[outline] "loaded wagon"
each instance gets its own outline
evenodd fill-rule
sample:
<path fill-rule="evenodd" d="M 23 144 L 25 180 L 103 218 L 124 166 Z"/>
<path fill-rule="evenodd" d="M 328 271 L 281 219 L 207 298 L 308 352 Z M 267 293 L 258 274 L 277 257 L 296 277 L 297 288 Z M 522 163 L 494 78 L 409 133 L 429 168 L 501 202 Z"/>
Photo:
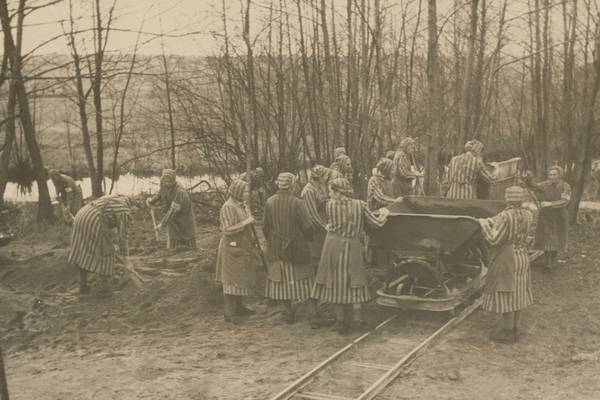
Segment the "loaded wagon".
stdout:
<path fill-rule="evenodd" d="M 413 196 L 405 198 L 404 202 L 388 206 L 391 213 L 385 226 L 369 233 L 370 241 L 376 264 L 386 267 L 387 272 L 384 286 L 377 290 L 377 304 L 404 309 L 414 309 L 434 311 L 451 311 L 479 292 L 485 283 L 488 261 L 488 251 L 477 218 L 491 217 L 501 211 L 505 206 L 504 201 L 454 200 Z"/>

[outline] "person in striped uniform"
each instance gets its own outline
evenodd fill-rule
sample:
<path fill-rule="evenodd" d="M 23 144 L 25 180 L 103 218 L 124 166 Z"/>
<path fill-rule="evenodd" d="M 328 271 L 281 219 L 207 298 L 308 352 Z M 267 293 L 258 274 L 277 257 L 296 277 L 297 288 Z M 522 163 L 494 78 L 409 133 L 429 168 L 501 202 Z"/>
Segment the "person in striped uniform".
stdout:
<path fill-rule="evenodd" d="M 52 182 L 56 192 L 56 196 L 61 206 L 63 213 L 63 218 L 67 223 L 71 223 L 74 217 L 83 205 L 83 196 L 81 188 L 75 181 L 74 179 L 67 175 L 59 173 L 57 170 L 51 169 L 47 172 Z"/>
<path fill-rule="evenodd" d="M 465 144 L 465 152 L 452 158 L 449 165 L 446 179 L 448 188 L 446 197 L 450 199 L 476 199 L 476 187 L 478 179 L 482 179 L 489 183 L 493 183 L 496 177 L 488 171 L 483 161 L 482 156 L 484 148 L 483 144 L 477 140 L 471 140 Z"/>
<path fill-rule="evenodd" d="M 247 202 L 247 206 L 251 211 L 254 218 L 258 218 L 262 216 L 265 200 L 266 202 L 265 177 L 265 172 L 263 168 L 257 167 L 249 172 L 245 172 L 240 175 L 240 179 L 248 183 L 249 185 L 249 194 Z"/>
<path fill-rule="evenodd" d="M 369 180 L 367 190 L 367 203 L 370 210 L 374 211 L 398 201 L 402 201 L 402 197 L 393 198 L 389 193 L 391 187 L 390 184 L 393 162 L 387 158 L 381 158 L 378 162 L 372 176 Z"/>
<path fill-rule="evenodd" d="M 195 227 L 195 218 L 191 198 L 189 194 L 181 185 L 176 182 L 176 174 L 175 170 L 169 169 L 164 169 L 161 177 L 159 192 L 146 200 L 146 204 L 149 208 L 156 204 L 160 204 L 163 215 L 162 219 L 157 226 L 158 231 L 167 226 L 168 232 L 167 248 L 172 249 L 184 249 L 196 247 Z"/>
<path fill-rule="evenodd" d="M 370 300 L 367 278 L 363 260 L 363 247 L 360 240 L 366 222 L 376 227 L 380 227 L 385 224 L 389 211 L 384 208 L 379 211 L 379 215 L 372 213 L 364 201 L 352 199 L 353 192 L 349 180 L 342 178 L 337 178 L 330 182 L 331 198 L 326 207 L 327 215 L 327 233 L 311 297 L 321 301 L 334 304 L 336 312 L 336 330 L 342 334 L 348 332 L 351 327 L 351 323 L 354 304 L 360 304 Z M 362 328 L 367 326 L 359 307 L 356 318 Z"/>
<path fill-rule="evenodd" d="M 321 165 L 315 165 L 310 171 L 310 180 L 304 187 L 301 193 L 300 198 L 302 199 L 307 210 L 308 216 L 313 226 L 313 234 L 309 243 L 311 256 L 315 265 L 317 264 L 320 257 L 323 243 L 325 239 L 326 230 L 325 213 L 325 208 L 328 197 L 328 192 L 327 185 L 331 170 Z"/>
<path fill-rule="evenodd" d="M 413 172 L 412 164 L 412 160 L 415 150 L 415 140 L 409 137 L 406 137 L 400 142 L 399 149 L 394 155 L 393 164 L 393 180 L 394 196 L 404 196 L 413 194 L 413 181 L 423 176 L 422 174 Z"/>
<path fill-rule="evenodd" d="M 266 257 L 268 262 L 268 273 L 265 292 L 265 297 L 281 302 L 285 306 L 284 319 L 286 323 L 291 324 L 295 322 L 295 312 L 292 306 L 292 301 L 301 301 L 309 299 L 314 280 L 315 267 L 312 261 L 308 241 L 312 238 L 313 226 L 303 201 L 294 195 L 294 190 L 297 180 L 296 176 L 288 172 L 279 173 L 276 183 L 279 191 L 267 200 L 264 213 L 263 230 L 267 243 Z M 310 303 L 312 314 L 316 314 L 316 305 L 313 299 Z"/>
<path fill-rule="evenodd" d="M 101 293 L 105 294 L 108 288 L 108 279 L 113 275 L 115 263 L 124 263 L 128 253 L 128 242 L 127 235 L 131 214 L 131 201 L 127 196 L 117 195 L 107 195 L 96 199 L 79 210 L 74 219 L 68 262 L 78 268 L 80 273 L 80 294 L 84 294 L 90 291 L 87 281 L 88 272 L 98 274 L 101 278 Z M 114 239 L 118 243 L 118 253 L 116 253 Z"/>
<path fill-rule="evenodd" d="M 526 196 L 526 190 L 517 186 L 506 188 L 505 195 L 507 203 L 507 208 L 494 217 L 479 220 L 485 238 L 494 248 L 484 291 L 482 305 L 484 310 L 502 315 L 502 324 L 499 330 L 492 335 L 492 340 L 503 343 L 512 343 L 519 340 L 521 311 L 533 303 L 533 297 L 531 287 L 530 268 L 527 245 L 528 236 L 533 224 L 533 215 L 531 211 L 523 206 Z"/>
<path fill-rule="evenodd" d="M 345 178 L 352 183 L 354 178 L 354 173 L 351 160 L 349 156 L 348 156 L 344 147 L 339 147 L 334 150 L 334 161 L 329 168 L 338 172 Z"/>
<path fill-rule="evenodd" d="M 255 221 L 246 206 L 249 194 L 249 184 L 241 180 L 234 180 L 229 187 L 229 198 L 220 209 L 220 228 L 223 235 L 219 243 L 216 267 L 216 280 L 222 284 L 225 304 L 224 317 L 226 322 L 239 323 L 239 317 L 254 314 L 254 311 L 243 306 L 242 296 L 250 296 L 254 293 L 256 281 L 256 270 L 258 263 L 256 248 L 251 226 Z"/>
<path fill-rule="evenodd" d="M 533 190 L 539 203 L 539 209 L 534 246 L 535 249 L 544 251 L 545 263 L 546 272 L 554 269 L 559 251 L 566 251 L 568 238 L 568 216 L 567 207 L 570 201 L 571 193 L 571 186 L 563 180 L 563 169 L 559 166 L 552 166 L 548 172 L 548 180 L 540 183 L 533 183 L 530 177 L 526 178 L 525 182 L 528 187 Z"/>

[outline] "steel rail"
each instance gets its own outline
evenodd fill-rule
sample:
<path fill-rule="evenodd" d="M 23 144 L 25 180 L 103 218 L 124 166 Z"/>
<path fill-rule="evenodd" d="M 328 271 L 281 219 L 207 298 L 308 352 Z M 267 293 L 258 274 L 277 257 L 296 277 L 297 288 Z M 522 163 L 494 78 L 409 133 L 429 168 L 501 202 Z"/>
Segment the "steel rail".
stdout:
<path fill-rule="evenodd" d="M 288 400 L 294 398 L 302 399 L 325 400 L 373 400 L 396 378 L 430 346 L 437 340 L 454 327 L 459 324 L 479 308 L 482 302 L 481 298 L 474 300 L 474 303 L 468 306 L 457 315 L 448 321 L 410 351 L 395 364 L 393 365 L 358 397 L 353 398 L 337 396 L 330 394 L 323 394 L 311 392 L 301 390 L 309 385 L 316 374 L 334 362 L 342 355 L 375 332 L 396 318 L 397 315 L 391 317 L 384 321 L 371 331 L 364 334 L 353 341 L 335 353 L 298 379 L 281 392 L 270 399 L 273 400 Z M 373 369 L 385 369 L 379 366 Z M 360 363 L 353 363 L 357 366 L 361 366 Z"/>
<path fill-rule="evenodd" d="M 311 370 L 309 371 L 281 392 L 272 397 L 271 400 L 286 400 L 297 394 L 297 391 L 309 383 L 312 377 L 317 373 L 336 360 L 345 353 L 367 338 L 372 334 L 382 328 L 393 320 L 397 318 L 398 315 L 394 315 L 378 325 L 372 330 L 362 335 L 329 357 Z"/>

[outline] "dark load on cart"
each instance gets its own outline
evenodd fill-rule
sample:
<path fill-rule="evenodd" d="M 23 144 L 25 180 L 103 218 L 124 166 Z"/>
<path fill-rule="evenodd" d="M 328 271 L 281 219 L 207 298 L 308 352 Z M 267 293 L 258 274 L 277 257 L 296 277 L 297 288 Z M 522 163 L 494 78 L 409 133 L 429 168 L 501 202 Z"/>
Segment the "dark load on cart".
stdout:
<path fill-rule="evenodd" d="M 383 228 L 370 232 L 370 244 L 377 254 L 377 263 L 385 265 L 390 269 L 384 286 L 378 290 L 377 302 L 382 305 L 405 309 L 415 309 L 437 311 L 451 311 L 477 293 L 484 285 L 487 272 L 486 247 L 480 226 L 476 218 L 493 217 L 505 207 L 504 201 L 456 200 L 422 197 L 407 197 L 404 202 L 389 206 L 391 213 L 387 223 Z"/>
<path fill-rule="evenodd" d="M 13 237 L 13 235 L 5 233 L 0 232 L 0 247 L 7 245 L 12 239 Z"/>

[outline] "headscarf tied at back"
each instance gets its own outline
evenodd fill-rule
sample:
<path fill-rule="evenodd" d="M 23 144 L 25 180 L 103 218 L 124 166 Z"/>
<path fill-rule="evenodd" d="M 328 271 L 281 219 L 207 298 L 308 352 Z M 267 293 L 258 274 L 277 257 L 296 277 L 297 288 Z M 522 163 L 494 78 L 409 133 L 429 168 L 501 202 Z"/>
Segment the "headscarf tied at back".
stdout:
<path fill-rule="evenodd" d="M 337 160 L 342 156 L 343 156 L 347 155 L 345 147 L 338 147 L 334 149 L 334 159 Z"/>
<path fill-rule="evenodd" d="M 277 185 L 280 190 L 290 190 L 294 184 L 296 180 L 296 176 L 293 174 L 288 172 L 284 172 L 279 174 L 277 179 L 276 181 Z"/>
<path fill-rule="evenodd" d="M 414 139 L 410 137 L 407 137 L 402 139 L 399 145 L 400 150 L 406 152 L 410 146 L 415 144 L 416 143 Z"/>
<path fill-rule="evenodd" d="M 394 150 L 390 150 L 386 152 L 386 158 L 391 159 L 389 160 L 393 160 L 395 156 L 395 152 Z"/>
<path fill-rule="evenodd" d="M 241 202 L 244 200 L 244 194 L 248 189 L 248 183 L 242 180 L 234 180 L 229 187 L 229 196 L 235 200 Z"/>
<path fill-rule="evenodd" d="M 483 143 L 478 140 L 474 139 L 467 142 L 464 147 L 465 151 L 469 151 L 477 155 L 479 155 L 483 152 L 484 148 L 484 147 Z"/>
<path fill-rule="evenodd" d="M 342 155 L 338 158 L 336 160 L 338 163 L 339 168 L 341 173 L 347 174 L 351 174 L 353 173 L 353 169 L 352 164 L 350 157 L 344 154 L 345 155 Z"/>
<path fill-rule="evenodd" d="M 353 195 L 353 191 L 352 187 L 350 183 L 347 179 L 343 178 L 334 178 L 330 183 L 330 185 L 333 191 L 340 193 L 345 196 L 348 197 L 352 197 Z"/>
<path fill-rule="evenodd" d="M 323 182 L 327 180 L 329 169 L 321 165 L 317 164 L 311 168 L 311 179 L 316 180 L 320 181 L 318 182 Z"/>
<path fill-rule="evenodd" d="M 387 177 L 391 174 L 393 166 L 393 161 L 388 158 L 381 158 L 376 165 L 377 170 L 384 176 Z"/>
<path fill-rule="evenodd" d="M 163 169 L 162 174 L 160 179 L 161 183 L 169 183 L 174 184 L 176 181 L 176 171 L 173 169 Z"/>
<path fill-rule="evenodd" d="M 548 170 L 548 172 L 555 171 L 557 172 L 560 179 L 562 179 L 564 175 L 564 169 L 561 167 L 557 165 L 552 165 Z"/>
<path fill-rule="evenodd" d="M 513 203 L 511 204 L 518 203 L 520 204 L 526 201 L 526 193 L 525 189 L 519 186 L 510 186 L 512 187 L 508 187 L 505 191 L 505 200 L 509 203 Z"/>

